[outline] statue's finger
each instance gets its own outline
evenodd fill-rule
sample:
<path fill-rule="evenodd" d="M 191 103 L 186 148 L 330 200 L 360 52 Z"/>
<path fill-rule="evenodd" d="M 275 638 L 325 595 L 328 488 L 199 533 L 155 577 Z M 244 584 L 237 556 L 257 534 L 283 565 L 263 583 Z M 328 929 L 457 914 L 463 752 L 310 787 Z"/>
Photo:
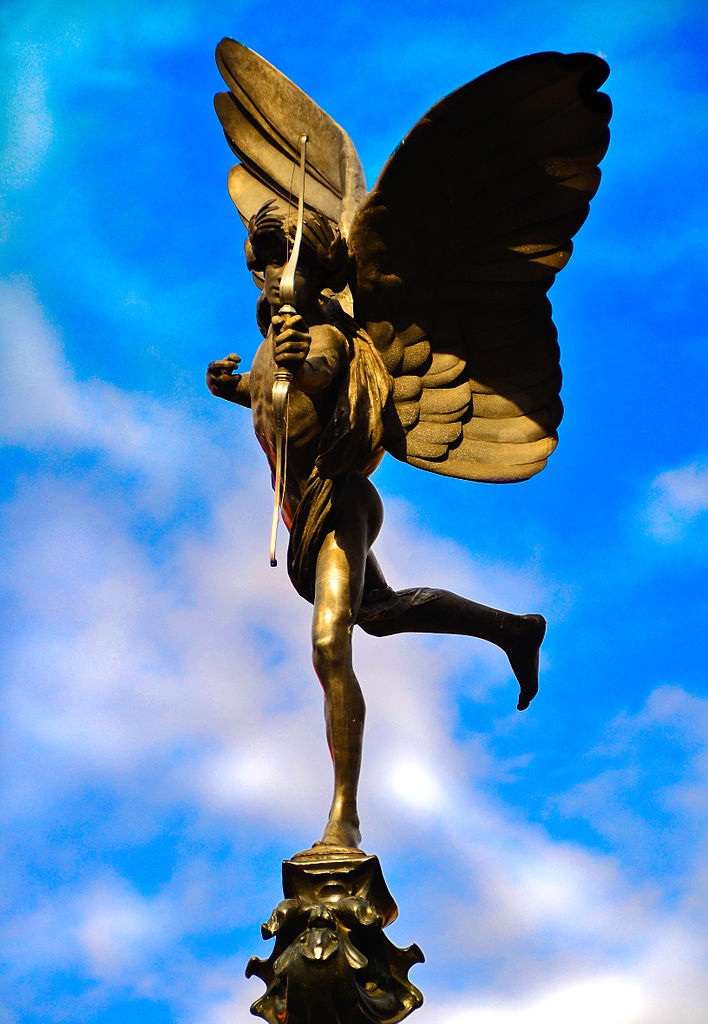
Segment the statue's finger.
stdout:
<path fill-rule="evenodd" d="M 301 332 L 287 329 L 278 335 L 277 344 L 279 348 L 284 344 L 287 344 L 295 342 L 308 347 L 309 345 L 309 336 L 305 335 Z"/>
<path fill-rule="evenodd" d="M 276 358 L 276 362 L 286 360 L 295 360 L 299 362 L 304 360 L 306 357 L 306 353 L 300 349 L 284 349 L 277 354 Z"/>
<path fill-rule="evenodd" d="M 281 363 L 284 361 L 295 361 L 300 362 L 304 360 L 306 355 L 302 350 L 283 350 L 276 355 L 276 363 Z"/>
<path fill-rule="evenodd" d="M 306 325 L 302 317 L 298 314 L 288 315 L 284 320 L 284 324 L 290 329 L 294 329 L 303 332 L 307 330 Z"/>

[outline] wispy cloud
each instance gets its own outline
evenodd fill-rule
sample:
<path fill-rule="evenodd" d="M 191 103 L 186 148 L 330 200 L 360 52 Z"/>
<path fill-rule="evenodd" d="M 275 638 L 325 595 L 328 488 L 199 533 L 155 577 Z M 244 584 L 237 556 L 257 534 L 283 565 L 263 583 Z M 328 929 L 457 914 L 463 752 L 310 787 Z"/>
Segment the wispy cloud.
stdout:
<path fill-rule="evenodd" d="M 5 189 L 22 189 L 31 183 L 49 148 L 54 132 L 52 115 L 47 102 L 47 78 L 44 67 L 44 56 L 40 46 L 25 45 L 22 49 L 16 64 L 14 79 L 10 85 L 6 99 L 8 132 L 4 149 L 0 158 L 0 169 Z"/>
<path fill-rule="evenodd" d="M 202 484 L 210 477 L 231 478 L 225 449 L 208 440 L 200 423 L 169 402 L 137 393 L 127 393 L 108 381 L 92 377 L 79 379 L 65 356 L 58 331 L 48 321 L 28 280 L 0 281 L 0 368 L 6 393 L 0 431 L 0 443 L 35 452 L 98 453 L 108 459 L 114 470 L 138 474 L 142 483 L 136 492 L 142 504 L 156 514 L 168 512 L 180 488 Z"/>
<path fill-rule="evenodd" d="M 679 339 L 700 338 L 701 197 L 695 161 L 674 158 L 697 150 L 705 104 L 699 66 L 673 29 L 692 4 L 656 5 L 645 17 L 605 2 L 585 13 L 556 2 L 528 19 L 519 4 L 469 20 L 469 11 L 377 10 L 373 35 L 368 8 L 305 7 L 293 22 L 249 4 L 131 3 L 9 4 L 7 47 L 12 76 L 5 93 L 9 244 L 2 259 L 28 276 L 6 281 L 0 293 L 4 406 L 0 429 L 9 468 L 19 467 L 0 522 L 4 542 L 2 726 L 6 765 L 0 799 L 2 943 L 8 954 L 1 1023 L 169 1016 L 189 1024 L 225 1024 L 245 1015 L 262 986 L 241 976 L 246 958 L 259 951 L 258 922 L 279 898 L 278 861 L 320 834 L 332 790 L 319 689 L 308 658 L 309 607 L 294 595 L 283 570 L 267 569 L 268 474 L 242 410 L 230 409 L 226 440 L 174 394 L 175 376 L 196 374 L 207 335 L 229 338 L 213 355 L 229 350 L 236 329 L 231 274 L 237 240 L 227 221 L 205 216 L 229 159 L 211 171 L 205 153 L 220 133 L 208 110 L 211 88 L 220 86 L 210 50 L 221 33 L 233 33 L 324 90 L 374 169 L 420 110 L 473 73 L 526 49 L 607 49 L 618 112 L 604 180 L 581 250 L 606 321 L 599 333 L 585 292 L 575 354 L 596 331 L 586 391 L 569 404 L 568 432 L 578 411 L 612 481 L 647 481 L 646 448 L 632 420 L 665 393 L 666 324 Z M 377 551 L 395 586 L 439 585 L 492 604 L 566 619 L 547 643 L 565 674 L 543 666 L 561 700 L 588 695 L 563 719 L 556 706 L 515 714 L 516 686 L 500 651 L 463 638 L 356 636 L 356 666 L 369 703 L 361 795 L 365 848 L 378 853 L 402 912 L 391 937 L 421 943 L 429 961 L 412 973 L 427 995 L 419 1021 L 483 1024 L 601 1020 L 608 1024 L 703 1024 L 706 1003 L 708 725 L 700 678 L 673 647 L 678 685 L 664 685 L 646 658 L 632 668 L 625 638 L 650 632 L 641 568 L 607 542 L 616 508 L 605 489 L 584 488 L 580 510 L 561 473 L 555 490 L 549 471 L 518 494 L 516 512 L 497 526 L 518 539 L 534 502 L 543 509 L 543 544 L 562 556 L 567 587 L 542 563 L 473 562 L 471 546 L 492 550 L 463 492 L 450 490 L 450 540 L 399 497 L 391 501 Z M 650 538 L 695 552 L 708 503 L 706 464 L 676 465 L 674 415 L 651 435 L 654 464 L 672 467 L 653 483 L 642 521 Z M 356 42 L 356 72 L 341 78 L 338 62 L 312 62 L 312 38 L 326 17 L 330 37 Z M 687 364 L 696 387 L 680 394 L 685 437 L 700 432 L 700 345 Z M 136 348 L 155 350 L 141 365 L 152 377 L 128 392 Z M 573 522 L 584 515 L 598 524 L 580 552 Z M 462 726 L 473 704 L 478 713 L 474 738 Z M 552 299 L 560 312 L 570 293 L 561 289 Z M 667 586 L 663 608 L 681 599 Z M 218 219 L 220 236 L 202 237 Z"/>
<path fill-rule="evenodd" d="M 669 543 L 681 540 L 693 523 L 701 517 L 708 509 L 708 464 L 700 461 L 661 473 L 652 483 L 648 503 L 642 515 L 649 534 L 662 543 Z"/>
<path fill-rule="evenodd" d="M 576 1024 L 594 1024 L 599 1018 L 610 1024 L 640 1024 L 647 1019 L 648 1004 L 640 981 L 635 977 L 612 974 L 601 974 L 582 978 L 569 984 L 561 982 L 547 991 L 515 1001 L 481 1006 L 473 1002 L 468 1009 L 459 1009 L 459 1005 L 452 1005 L 430 1016 L 430 1023 L 448 1021 L 452 1024 L 563 1024 L 570 1019 Z"/>
<path fill-rule="evenodd" d="M 224 496 L 222 486 L 208 491 L 210 526 L 195 533 L 183 528 L 164 551 L 144 545 L 132 513 L 103 492 L 103 465 L 142 471 L 146 491 L 162 475 L 174 474 L 173 454 L 163 441 L 167 416 L 176 448 L 184 449 L 192 424 L 148 398 L 131 399 L 97 379 L 79 383 L 31 291 L 20 286 L 6 290 L 6 370 L 12 385 L 6 440 L 38 450 L 85 446 L 100 458 L 72 484 L 47 469 L 20 487 L 6 509 L 5 532 L 11 554 L 8 589 L 22 625 L 7 642 L 6 723 L 17 758 L 9 764 L 9 792 L 19 782 L 26 797 L 21 807 L 6 793 L 5 811 L 31 829 L 42 828 L 47 792 L 57 803 L 83 790 L 88 781 L 154 809 L 187 806 L 220 829 L 250 821 L 287 844 L 308 845 L 323 826 L 331 782 L 318 693 L 307 650 L 309 609 L 294 596 L 283 573 L 264 572 L 267 522 L 253 521 L 254 493 L 250 483 Z M 454 740 L 450 679 L 460 671 L 460 654 L 422 638 L 376 640 L 362 636 L 356 662 L 371 704 L 362 794 L 367 816 L 390 824 L 369 829 L 370 841 L 388 850 L 447 828 L 456 865 L 474 851 L 475 878 L 485 859 L 480 847 L 448 830 L 462 803 L 464 820 L 500 845 L 503 814 L 478 793 L 461 799 L 471 761 Z M 99 872 L 61 900 L 65 920 L 73 921 L 68 958 L 103 985 L 116 985 L 134 963 L 135 949 L 152 959 L 170 936 L 171 902 L 142 895 L 119 876 Z M 490 566 L 484 583 L 464 553 L 416 528 L 404 504 L 390 516 L 383 556 L 403 563 L 415 549 L 417 582 L 438 582 L 440 563 L 453 564 L 451 586 L 492 599 L 508 587 L 510 568 Z M 47 923 L 48 905 L 40 900 L 24 921 L 26 949 L 47 941 L 66 942 L 66 925 Z M 43 370 L 35 385 L 21 373 L 23 348 L 28 342 Z M 541 582 L 529 575 L 523 585 L 530 603 L 542 597 Z M 112 826 L 111 843 L 127 843 L 133 825 Z M 186 889 L 178 874 L 171 899 L 183 910 Z M 496 770 L 489 755 L 475 758 L 478 776 Z M 514 907 L 518 899 L 512 888 L 504 897 L 497 881 L 496 893 Z M 215 894 L 202 891 L 196 902 L 211 907 Z M 469 652 L 463 671 L 468 676 L 479 655 Z M 497 680 L 510 674 L 498 654 Z M 207 467 L 219 461 L 206 444 Z"/>
<path fill-rule="evenodd" d="M 12 739 L 5 812 L 32 834 L 46 827 L 47 802 L 75 798 L 90 783 L 110 793 L 114 809 L 95 839 L 118 851 L 131 842 L 137 823 L 121 809 L 127 801 L 140 808 L 145 842 L 155 841 L 162 815 L 177 813 L 220 836 L 246 829 L 250 846 L 241 848 L 242 873 L 260 872 L 258 853 L 275 842 L 286 855 L 315 839 L 324 822 L 331 784 L 319 696 L 308 655 L 309 608 L 292 593 L 284 573 L 264 571 L 268 517 L 253 517 L 267 469 L 254 462 L 254 478 L 229 491 L 208 481 L 219 456 L 206 437 L 199 438 L 206 524 L 145 543 L 134 513 L 103 492 L 106 471 L 141 471 L 138 496 L 162 476 L 176 475 L 176 451 L 187 447 L 193 426 L 185 415 L 143 395 L 139 401 L 98 380 L 79 382 L 31 291 L 19 285 L 6 293 L 7 372 L 14 384 L 6 429 L 7 440 L 41 451 L 68 445 L 90 448 L 100 460 L 71 485 L 49 468 L 20 487 L 6 509 L 10 590 L 21 624 L 8 643 L 5 725 Z M 692 907 L 670 915 L 659 908 L 655 889 L 630 879 L 616 856 L 557 839 L 501 802 L 490 785 L 508 770 L 480 736 L 472 745 L 456 733 L 455 695 L 469 687 L 481 701 L 512 685 L 503 656 L 466 641 L 413 637 L 382 640 L 358 636 L 356 662 L 370 704 L 361 797 L 366 840 L 410 893 L 398 931 L 425 946 L 440 975 L 483 961 L 488 975 L 460 1022 L 502 1024 L 520 1019 L 521 1003 L 499 1003 L 494 991 L 526 992 L 524 1013 L 559 1021 L 578 1000 L 613 1024 L 630 1024 L 659 990 L 642 981 L 641 964 L 663 961 L 668 943 L 681 948 L 689 979 L 696 980 L 698 939 Z M 9 927 L 22 930 L 24 948 L 42 959 L 46 973 L 57 950 L 109 997 L 119 987 L 183 1007 L 188 1019 L 216 1021 L 255 998 L 254 987 L 230 984 L 231 958 L 212 970 L 213 993 L 194 981 L 176 987 L 156 968 L 160 959 L 202 928 L 206 917 L 218 928 L 225 874 L 210 855 L 203 868 L 208 885 L 174 863 L 158 895 L 143 892 L 118 871 L 99 868 L 41 898 Z M 502 605 L 511 588 L 525 606 L 547 603 L 555 585 L 525 568 L 489 565 L 480 573 L 463 550 L 419 528 L 405 502 L 393 502 L 381 548 L 383 561 L 401 572 L 415 550 L 415 578 L 400 583 L 440 583 Z M 558 800 L 566 815 L 603 813 L 592 821 L 614 843 L 623 829 L 649 845 L 647 811 L 621 796 L 638 785 L 633 769 L 615 769 L 610 754 L 599 774 Z M 689 696 L 658 690 L 640 716 L 614 728 L 614 750 L 625 750 L 648 730 L 697 724 Z M 682 822 L 704 804 L 700 756 L 691 770 L 663 797 Z M 18 367 L 26 338 L 41 355 L 40 403 L 29 403 L 30 389 Z M 198 956 L 180 965 L 185 978 L 195 979 L 205 969 Z M 443 1019 L 450 1008 L 436 1009 L 433 994 L 430 1020 Z M 684 887 L 698 869 L 686 863 Z M 25 794 L 21 805 L 9 795 L 16 788 Z M 61 842 L 66 853 L 77 848 L 69 837 Z M 161 443 L 169 423 L 173 447 Z M 255 932 L 245 942 L 256 953 Z"/>

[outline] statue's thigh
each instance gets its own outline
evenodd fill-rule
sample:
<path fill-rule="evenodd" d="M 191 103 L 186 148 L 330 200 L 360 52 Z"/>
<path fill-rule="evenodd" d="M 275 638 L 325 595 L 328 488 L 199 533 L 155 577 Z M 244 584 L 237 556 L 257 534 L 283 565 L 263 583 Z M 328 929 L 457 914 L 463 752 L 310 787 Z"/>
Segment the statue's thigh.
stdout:
<path fill-rule="evenodd" d="M 313 635 L 317 636 L 327 632 L 350 628 L 357 615 L 363 590 L 364 571 L 366 559 L 366 549 L 357 538 L 336 529 L 325 536 L 317 561 L 313 623 Z"/>
<path fill-rule="evenodd" d="M 380 525 L 381 516 L 379 496 L 369 481 L 357 474 L 342 496 L 336 527 L 325 536 L 317 558 L 313 628 L 314 635 L 338 628 L 350 628 L 356 619 L 362 598 L 368 550 Z"/>

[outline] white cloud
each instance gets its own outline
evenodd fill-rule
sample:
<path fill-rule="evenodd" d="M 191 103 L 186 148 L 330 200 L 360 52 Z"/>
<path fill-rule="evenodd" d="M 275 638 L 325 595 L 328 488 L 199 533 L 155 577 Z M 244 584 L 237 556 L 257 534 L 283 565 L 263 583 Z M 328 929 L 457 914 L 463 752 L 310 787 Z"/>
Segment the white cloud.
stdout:
<path fill-rule="evenodd" d="M 658 541 L 668 543 L 682 539 L 691 524 L 708 510 L 708 463 L 696 462 L 689 465 L 664 472 L 658 476 L 651 485 L 649 502 L 643 516 L 648 532 Z"/>
<path fill-rule="evenodd" d="M 460 1010 L 452 1005 L 442 1012 L 438 1011 L 430 1020 L 430 1024 L 436 1019 L 454 1024 L 566 1024 L 569 1020 L 576 1024 L 595 1024 L 600 1019 L 606 1024 L 645 1024 L 647 1011 L 646 994 L 637 978 L 609 974 L 583 978 L 568 984 L 561 983 L 544 992 L 510 1003 L 475 1007 L 474 1002 L 469 1010 Z"/>
<path fill-rule="evenodd" d="M 101 380 L 79 385 L 34 299 L 23 289 L 9 293 L 15 356 L 22 336 L 37 340 L 46 374 L 45 403 L 30 409 L 15 358 L 7 364 L 16 386 L 8 430 L 18 443 L 28 435 L 34 445 L 87 444 L 109 465 L 141 469 L 149 491 L 156 476 L 170 477 L 174 455 L 161 444 L 167 416 L 173 416 L 173 434 L 187 447 L 185 473 L 202 473 L 206 524 L 195 531 L 186 526 L 146 544 L 118 490 L 106 493 L 104 478 L 89 471 L 79 483 L 58 478 L 48 469 L 25 483 L 7 506 L 8 569 L 19 624 L 8 645 L 6 722 L 15 744 L 29 754 L 18 763 L 17 780 L 41 816 L 46 791 L 70 796 L 88 782 L 109 788 L 119 802 L 134 801 L 159 829 L 160 813 L 186 808 L 219 835 L 247 831 L 250 845 L 238 847 L 246 879 L 264 846 L 280 844 L 286 855 L 316 838 L 323 825 L 331 788 L 320 695 L 308 657 L 309 607 L 293 594 L 282 567 L 272 573 L 266 566 L 268 491 L 265 464 L 246 463 L 255 476 L 227 493 L 209 474 L 220 461 L 215 447 L 188 448 L 191 423 L 179 413 L 111 391 Z M 485 962 L 487 993 L 528 991 L 523 1011 L 544 1020 L 567 1015 L 576 1001 L 595 1008 L 610 1024 L 629 1024 L 642 998 L 672 1000 L 690 1015 L 693 996 L 680 996 L 699 976 L 693 907 L 681 908 L 673 918 L 660 909 L 652 887 L 633 884 L 617 857 L 556 840 L 501 802 L 487 784 L 505 771 L 481 740 L 468 745 L 457 736 L 453 696 L 473 685 L 480 699 L 492 699 L 492 685 L 514 714 L 512 681 L 503 656 L 465 639 L 356 637 L 356 665 L 369 705 L 361 797 L 366 847 L 380 854 L 407 891 L 399 931 L 406 941 L 419 941 L 438 971 Z M 221 922 L 225 875 L 208 862 L 200 873 L 210 879 L 205 889 L 179 871 L 157 896 L 146 896 L 117 875 L 100 874 L 61 896 L 62 913 L 74 924 L 67 946 L 70 963 L 81 963 L 108 991 L 125 984 L 140 956 L 141 969 L 131 988 L 169 999 L 200 1024 L 256 997 L 257 987 L 228 987 L 226 974 L 214 974 L 215 991 L 185 991 L 204 966 L 195 962 L 184 967 L 185 986 L 171 990 L 158 965 L 167 951 L 203 922 Z M 501 606 L 511 591 L 524 608 L 545 606 L 552 585 L 533 572 L 490 565 L 481 571 L 456 547 L 420 530 L 404 502 L 393 502 L 379 548 L 396 584 L 441 584 Z M 670 689 L 656 693 L 630 730 L 696 727 L 698 705 Z M 470 1024 L 512 1024 L 523 1004 L 470 995 Z M 23 918 L 29 952 L 52 939 L 57 917 L 40 904 Z M 679 814 L 701 806 L 703 777 L 696 771 L 665 794 Z M 112 824 L 111 845 L 131 842 L 131 816 Z M 683 976 L 659 969 L 672 949 L 690 966 Z M 642 964 L 654 964 L 651 986 L 643 981 Z M 427 1012 L 444 1019 L 433 995 Z M 247 912 L 268 914 L 249 897 Z M 574 812 L 582 809 L 582 792 L 576 793 Z"/>
<path fill-rule="evenodd" d="M 92 877 L 78 876 L 74 883 L 40 892 L 29 888 L 0 922 L 0 937 L 4 950 L 4 980 L 8 982 L 9 1008 L 18 1007 L 18 1016 L 8 1020 L 25 1020 L 25 1012 L 30 1005 L 38 1018 L 65 1021 L 92 1019 L 117 999 L 131 997 L 179 1006 L 182 1019 L 204 1023 L 212 1005 L 217 1010 L 229 997 L 238 999 L 243 1011 L 247 1011 L 247 985 L 242 982 L 244 958 L 213 957 L 200 960 L 193 950 L 216 933 L 237 929 L 247 922 L 258 936 L 254 920 L 243 915 L 244 901 L 238 884 L 253 885 L 247 864 L 234 882 L 232 866 L 203 862 L 196 853 L 179 866 L 158 891 L 146 896 L 114 871 L 98 868 Z M 72 975 L 79 983 L 73 992 L 65 992 L 57 1004 L 43 1002 L 45 980 L 55 975 Z"/>
<path fill-rule="evenodd" d="M 260 806 L 264 815 L 278 812 L 290 818 L 312 805 L 302 794 L 325 793 L 331 776 L 322 738 L 318 688 L 308 660 L 309 609 L 291 592 L 283 571 L 265 572 L 267 468 L 256 464 L 257 482 L 225 498 L 207 487 L 214 525 L 197 536 L 183 529 L 167 570 L 132 533 L 129 510 L 95 492 L 89 475 L 78 487 L 46 476 L 21 489 L 8 510 L 15 596 L 22 602 L 25 629 L 12 646 L 18 680 L 29 672 L 34 687 L 11 690 L 10 703 L 25 733 L 80 762 L 120 773 L 195 737 L 204 748 L 203 769 L 193 785 L 210 806 Z M 190 422 L 152 400 L 128 396 L 96 379 L 80 385 L 28 287 L 5 288 L 5 372 L 11 383 L 6 439 L 45 447 L 87 445 L 119 465 L 143 470 L 148 491 L 159 477 L 169 478 L 179 460 L 183 472 L 219 476 L 220 454 L 203 440 L 197 467 Z M 444 803 L 440 771 L 447 760 L 444 723 L 451 713 L 440 687 L 460 656 L 461 642 L 450 641 L 449 651 L 421 639 L 380 641 L 358 636 L 356 661 L 372 706 L 368 748 L 416 750 L 417 777 L 429 779 L 427 805 Z M 417 582 L 442 582 L 438 565 L 450 564 L 451 585 L 501 603 L 502 589 L 526 590 L 528 603 L 540 600 L 540 584 L 495 567 L 483 578 L 462 551 L 412 528 L 407 507 L 401 503 L 389 519 L 383 551 L 401 566 L 415 549 Z M 468 642 L 464 661 L 485 666 L 479 676 L 510 680 L 504 656 Z M 297 788 L 268 768 L 265 746 L 301 765 Z M 401 778 L 401 753 L 396 764 L 377 766 L 376 779 Z M 29 350 L 42 370 L 36 382 L 24 369 Z M 406 788 L 383 787 L 408 803 Z M 272 698 L 263 693 L 262 678 L 272 680 Z M 252 508 L 262 507 L 264 515 L 254 522 Z M 274 715 L 273 699 L 282 705 Z"/>
<path fill-rule="evenodd" d="M 202 975 L 202 984 L 185 1018 L 198 1024 L 232 1024 L 236 1021 L 249 1019 L 249 1007 L 262 992 L 262 986 L 258 987 L 252 981 L 243 979 L 243 962 L 236 960 L 230 960 L 221 964 L 218 969 L 211 968 Z"/>
<path fill-rule="evenodd" d="M 1 176 L 6 188 L 21 189 L 30 184 L 41 166 L 53 138 L 53 119 L 47 103 L 47 93 L 48 83 L 45 71 L 46 55 L 42 47 L 25 40 L 15 67 L 15 76 L 7 95 L 7 124 L 9 129 L 5 147 L 0 158 Z"/>
<path fill-rule="evenodd" d="M 622 714 L 608 725 L 602 742 L 595 753 L 608 765 L 596 776 L 586 779 L 558 801 L 567 813 L 582 815 L 602 834 L 608 835 L 615 844 L 629 847 L 633 844 L 646 851 L 652 844 L 671 850 L 674 857 L 690 855 L 692 847 L 685 844 L 688 828 L 708 831 L 708 700 L 675 685 L 660 685 L 649 694 L 643 707 L 636 715 Z M 671 817 L 681 820 L 681 828 L 666 828 Z"/>
<path fill-rule="evenodd" d="M 687 928 L 702 920 L 708 882 L 704 864 L 708 845 L 708 701 L 677 686 L 659 686 L 648 697 L 644 708 L 635 716 L 623 715 L 609 725 L 604 741 L 595 754 L 611 765 L 577 786 L 557 802 L 563 813 L 587 821 L 597 833 L 608 841 L 624 863 L 627 873 L 635 878 L 645 875 L 652 886 L 663 871 L 661 889 L 676 905 Z"/>
<path fill-rule="evenodd" d="M 124 392 L 111 383 L 94 378 L 80 381 L 64 354 L 58 332 L 48 321 L 30 284 L 25 281 L 0 281 L 0 372 L 4 383 L 5 401 L 0 429 L 0 443 L 39 452 L 100 452 L 116 469 L 139 474 L 141 485 L 135 496 L 146 510 L 158 515 L 168 511 L 180 489 L 220 478 L 231 480 L 232 471 L 225 451 L 207 439 L 201 425 L 176 407 L 147 395 Z M 248 468 L 247 456 L 240 461 Z"/>
<path fill-rule="evenodd" d="M 2 282 L 0 286 L 0 369 L 3 377 L 6 398 L 0 430 L 0 439 L 6 444 L 32 444 L 39 438 L 55 437 L 57 431 L 75 438 L 85 430 L 85 423 L 78 387 L 60 349 L 56 336 L 46 321 L 34 294 L 26 282 Z"/>
<path fill-rule="evenodd" d="M 408 753 L 404 753 L 390 759 L 389 770 L 384 777 L 383 781 L 389 793 L 402 803 L 420 811 L 435 815 L 442 814 L 450 811 L 450 804 L 441 781 L 433 770 L 433 766 Z"/>
<path fill-rule="evenodd" d="M 239 980 L 245 957 L 164 961 L 213 926 L 224 933 L 270 907 L 254 865 L 266 845 L 291 850 L 321 829 L 331 784 L 319 695 L 307 651 L 308 608 L 293 595 L 283 573 L 266 569 L 266 466 L 247 454 L 243 473 L 257 478 L 227 494 L 215 482 L 231 472 L 220 452 L 180 410 L 73 372 L 29 287 L 4 288 L 3 436 L 45 457 L 38 476 L 22 485 L 8 507 L 13 618 L 9 618 L 3 723 L 18 758 L 6 769 L 7 803 L 21 824 L 3 839 L 33 847 L 22 885 L 2 878 L 8 905 L 15 907 L 7 947 L 30 967 L 33 992 L 42 988 L 34 970 L 66 967 L 100 982 L 103 1000 L 141 993 L 170 1003 L 170 1012 L 196 1024 L 224 1024 L 245 1012 L 261 986 Z M 401 905 L 400 934 L 423 945 L 430 963 L 414 973 L 429 999 L 418 1019 L 493 1024 L 602 1018 L 607 1024 L 697 1022 L 705 1018 L 705 847 L 699 841 L 708 803 L 704 704 L 684 691 L 662 687 L 616 743 L 628 762 L 640 737 L 676 735 L 685 755 L 677 775 L 667 780 L 661 766 L 605 767 L 565 797 L 568 814 L 593 814 L 610 852 L 560 842 L 497 797 L 493 783 L 510 769 L 481 737 L 473 745 L 461 739 L 452 699 L 463 691 L 513 713 L 514 684 L 500 652 L 466 640 L 357 637 L 357 667 L 369 704 L 362 796 L 366 846 L 383 853 Z M 139 59 L 190 39 L 201 6 L 171 4 L 166 21 L 160 8 L 77 4 L 69 27 L 61 4 L 32 8 L 33 32 L 72 52 L 42 67 L 29 63 L 21 94 L 13 94 L 8 181 L 18 187 L 35 182 L 51 143 L 72 147 L 69 132 L 54 137 L 51 110 L 73 65 L 74 86 L 130 89 L 140 82 Z M 531 570 L 472 565 L 467 553 L 418 529 L 401 501 L 392 505 L 379 547 L 396 586 L 437 583 L 486 601 L 532 611 L 562 600 L 553 584 Z M 679 539 L 706 509 L 706 466 L 699 464 L 659 476 L 647 528 L 660 540 Z M 159 849 L 174 875 L 157 896 L 88 861 L 98 848 L 105 862 L 128 854 L 137 837 L 181 839 L 180 851 Z M 639 883 L 630 869 L 632 844 L 651 855 L 658 828 L 636 793 L 651 793 L 674 817 L 661 842 L 684 850 L 667 878 Z M 160 512 L 197 477 L 205 529 L 184 525 L 147 537 L 135 512 Z M 105 260 L 100 303 L 148 295 L 133 271 L 114 284 L 116 263 Z M 98 469 L 73 468 L 60 477 L 55 453 L 95 455 Z M 193 855 L 207 834 L 215 845 L 191 877 L 173 865 Z M 660 240 L 664 263 L 701 232 Z M 42 1006 L 34 1016 L 83 1019 L 69 1007 Z M 473 983 L 451 1004 L 448 963 L 458 991 L 476 971 L 483 997 Z M 635 22 L 616 15 L 617 40 L 636 30 Z M 655 161 L 676 137 L 646 143 Z M 127 495 L 116 486 L 118 474 L 140 478 Z M 86 790 L 111 795 L 98 809 L 87 802 Z M 249 920 L 246 943 L 258 952 L 258 931 Z M 91 238 L 92 274 L 102 256 Z M 519 759 L 528 758 L 519 719 Z M 34 817 L 39 841 L 22 830 Z M 61 871 L 70 879 L 64 888 L 51 889 Z M 277 888 L 277 852 L 268 868 Z M 16 4 L 12 30 L 23 20 Z"/>
<path fill-rule="evenodd" d="M 172 939 L 170 923 L 166 918 L 164 906 L 155 906 L 116 880 L 96 882 L 84 898 L 75 932 L 76 938 L 86 958 L 91 975 L 102 980 L 111 980 L 125 974 L 127 970 L 137 967 L 156 944 L 160 945 Z"/>
<path fill-rule="evenodd" d="M 486 999 L 480 996 L 479 990 L 458 991 L 454 1003 L 444 999 L 430 1001 L 419 1017 L 430 1024 L 451 1020 L 457 1024 L 558 1024 L 569 1020 L 589 1023 L 600 1019 L 608 1024 L 672 1024 L 678 1017 L 689 1024 L 700 1024 L 704 1021 L 708 986 L 705 977 L 705 936 L 669 915 L 655 914 L 645 919 L 637 929 L 634 942 L 620 956 L 612 947 L 613 932 L 608 928 L 604 948 L 572 959 L 570 955 L 565 965 L 558 959 L 534 960 L 535 973 L 525 973 L 519 986 L 516 970 L 524 961 L 514 956 L 513 947 L 505 954 L 511 957 L 510 971 L 505 979 L 498 981 Z M 564 940 L 570 945 L 575 940 L 569 933 Z M 622 920 L 618 912 L 614 927 Z M 505 998 L 498 995 L 498 991 L 506 991 Z M 484 956 L 482 945 L 478 957 Z"/>

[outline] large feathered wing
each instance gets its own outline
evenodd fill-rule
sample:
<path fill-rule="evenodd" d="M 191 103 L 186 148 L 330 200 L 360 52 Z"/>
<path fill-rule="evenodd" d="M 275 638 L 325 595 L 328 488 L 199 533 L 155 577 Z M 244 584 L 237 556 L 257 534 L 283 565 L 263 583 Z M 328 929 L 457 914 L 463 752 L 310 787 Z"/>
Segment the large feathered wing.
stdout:
<path fill-rule="evenodd" d="M 356 263 L 355 315 L 364 323 L 395 382 L 385 445 L 396 457 L 427 470 L 474 480 L 511 483 L 539 473 L 555 446 L 561 417 L 559 349 L 546 293 L 573 250 L 571 239 L 583 223 L 600 180 L 599 164 L 608 146 L 611 104 L 598 90 L 609 70 L 603 60 L 587 54 L 542 53 L 512 61 L 467 84 L 435 105 L 414 127 L 386 165 L 353 224 L 348 242 Z"/>
<path fill-rule="evenodd" d="M 229 144 L 241 162 L 232 168 L 229 177 L 229 192 L 243 220 L 247 221 L 267 201 L 276 198 L 298 205 L 293 190 L 298 180 L 300 137 L 304 132 L 309 136 L 306 165 L 305 205 L 323 214 L 347 236 L 353 217 L 367 194 L 365 178 L 357 153 L 347 134 L 308 96 L 266 60 L 240 43 L 228 38 L 218 44 L 216 52 L 217 65 L 230 91 L 215 95 L 214 105 Z"/>

